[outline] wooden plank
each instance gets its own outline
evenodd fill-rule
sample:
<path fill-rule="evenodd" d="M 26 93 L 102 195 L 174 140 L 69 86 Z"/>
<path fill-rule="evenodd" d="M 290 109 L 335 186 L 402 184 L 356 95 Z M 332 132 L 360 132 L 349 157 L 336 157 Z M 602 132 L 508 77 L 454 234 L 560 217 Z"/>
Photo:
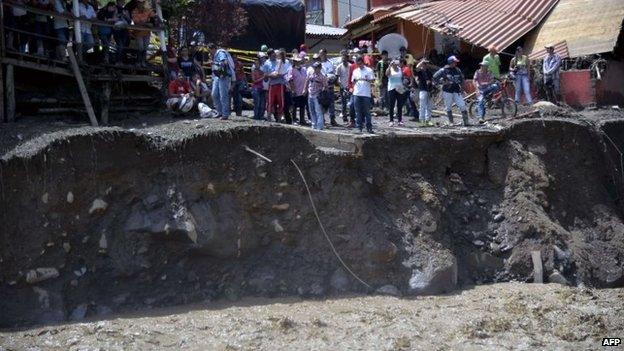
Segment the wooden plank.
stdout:
<path fill-rule="evenodd" d="M 534 283 L 543 283 L 543 269 L 541 256 L 541 252 L 539 251 L 531 251 L 531 255 L 534 271 L 533 269 L 534 277 Z"/>
<path fill-rule="evenodd" d="M 69 60 L 71 64 L 72 70 L 76 79 L 78 86 L 80 92 L 86 109 L 92 126 L 98 126 L 98 124 L 91 102 L 89 97 L 77 62 L 76 57 L 73 51 L 72 43 L 68 43 L 67 49 Z"/>
<path fill-rule="evenodd" d="M 14 72 L 14 65 L 7 65 L 5 81 L 6 85 L 6 118 L 7 122 L 15 122 L 15 95 Z"/>
<path fill-rule="evenodd" d="M 102 85 L 102 90 L 101 113 L 101 119 L 102 124 L 107 125 L 108 125 L 109 121 L 109 112 L 110 102 L 111 88 L 111 84 L 108 82 L 104 82 Z"/>

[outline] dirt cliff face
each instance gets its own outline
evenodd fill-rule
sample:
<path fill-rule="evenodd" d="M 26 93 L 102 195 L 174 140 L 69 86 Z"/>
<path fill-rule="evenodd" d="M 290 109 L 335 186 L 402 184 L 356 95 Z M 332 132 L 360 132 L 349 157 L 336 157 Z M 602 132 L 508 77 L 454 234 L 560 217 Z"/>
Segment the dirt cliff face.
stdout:
<path fill-rule="evenodd" d="M 433 294 L 451 291 L 459 286 L 514 279 L 529 281 L 534 277 L 530 251 L 541 251 L 546 281 L 607 287 L 624 286 L 624 228 L 620 203 L 622 174 L 617 154 L 602 133 L 582 123 L 556 120 L 519 123 L 495 133 L 369 138 L 362 143 L 359 155 L 323 152 L 292 128 L 252 127 L 202 133 L 171 142 L 156 136 L 116 130 L 82 133 L 53 138 L 28 155 L 16 153 L 6 156 L 1 162 L 0 287 L 0 326 L 49 322 L 156 305 L 170 305 L 223 298 L 234 299 L 244 296 L 320 296 L 348 291 L 375 291 L 406 294 Z M 324 225 L 343 260 L 372 288 L 367 288 L 348 274 L 333 254 L 318 225 L 304 187 L 291 159 L 302 168 Z M 624 144 L 623 124 L 616 123 L 603 127 L 620 149 Z M 246 145 L 273 160 L 268 162 L 244 149 Z"/>

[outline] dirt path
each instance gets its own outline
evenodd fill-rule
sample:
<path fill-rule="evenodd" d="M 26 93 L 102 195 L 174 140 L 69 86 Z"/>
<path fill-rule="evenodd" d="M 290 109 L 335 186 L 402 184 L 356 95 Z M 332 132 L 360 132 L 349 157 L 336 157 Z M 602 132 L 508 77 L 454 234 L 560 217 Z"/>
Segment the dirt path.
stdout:
<path fill-rule="evenodd" d="M 9 350 L 34 349 L 59 350 L 125 350 L 129 349 L 164 350 L 360 350 L 539 349 L 564 350 L 599 349 L 602 337 L 621 337 L 624 333 L 624 289 L 599 290 L 564 287 L 556 284 L 540 285 L 517 283 L 506 283 L 475 287 L 445 296 L 409 298 L 356 296 L 320 301 L 304 301 L 297 299 L 244 299 L 235 303 L 225 302 L 146 311 L 133 316 L 116 316 L 106 320 L 35 328 L 21 331 L 0 331 L 0 349 Z"/>

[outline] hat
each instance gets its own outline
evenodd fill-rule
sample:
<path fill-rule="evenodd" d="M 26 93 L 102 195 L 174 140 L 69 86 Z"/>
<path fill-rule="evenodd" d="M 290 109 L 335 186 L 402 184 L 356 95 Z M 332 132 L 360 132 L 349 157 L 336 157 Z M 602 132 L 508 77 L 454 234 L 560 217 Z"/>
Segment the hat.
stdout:
<path fill-rule="evenodd" d="M 260 51 L 264 52 L 266 53 L 269 49 L 267 45 L 262 45 L 260 49 Z"/>
<path fill-rule="evenodd" d="M 266 52 L 264 52 L 260 51 L 259 53 L 258 51 L 258 57 L 261 58 L 267 57 L 267 56 Z"/>
<path fill-rule="evenodd" d="M 358 48 L 354 48 L 352 52 L 354 53 L 352 54 L 358 54 L 360 53 L 360 49 Z"/>
<path fill-rule="evenodd" d="M 313 59 L 318 59 L 321 57 L 317 54 L 314 54 L 313 57 Z"/>
<path fill-rule="evenodd" d="M 292 61 L 295 63 L 300 63 L 304 60 L 298 55 L 294 55 L 296 56 L 293 56 Z"/>
<path fill-rule="evenodd" d="M 455 62 L 460 62 L 460 61 L 456 56 L 452 55 L 453 56 L 448 57 L 447 62 L 449 64 Z"/>
<path fill-rule="evenodd" d="M 544 46 L 546 49 L 550 48 L 554 48 L 554 45 L 552 44 L 547 44 Z"/>
<path fill-rule="evenodd" d="M 316 62 L 312 64 L 313 69 L 314 68 L 318 68 L 322 66 L 320 62 Z"/>

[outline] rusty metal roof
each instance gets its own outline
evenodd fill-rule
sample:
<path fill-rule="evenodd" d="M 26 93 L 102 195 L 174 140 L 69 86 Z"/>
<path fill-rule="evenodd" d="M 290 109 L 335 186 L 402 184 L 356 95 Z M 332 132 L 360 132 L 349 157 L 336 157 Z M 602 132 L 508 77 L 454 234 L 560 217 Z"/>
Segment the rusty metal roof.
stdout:
<path fill-rule="evenodd" d="M 390 15 L 422 25 L 443 33 L 456 36 L 467 42 L 481 47 L 496 46 L 499 50 L 503 50 L 539 24 L 542 20 L 556 4 L 558 0 L 445 0 L 436 1 L 399 10 Z"/>
<path fill-rule="evenodd" d="M 565 40 L 558 43 L 553 43 L 555 53 L 556 53 L 562 58 L 569 58 L 570 56 L 567 44 Z M 547 54 L 545 47 L 536 48 L 534 49 L 538 49 L 532 52 L 528 56 L 530 60 L 539 60 L 545 58 Z"/>
<path fill-rule="evenodd" d="M 362 16 L 354 19 L 344 24 L 344 28 L 351 28 L 356 26 L 360 24 L 366 24 L 375 19 L 402 8 L 407 6 L 411 4 L 410 2 L 401 3 L 383 6 L 373 8 L 368 12 Z"/>
<path fill-rule="evenodd" d="M 570 57 L 576 57 L 613 51 L 621 31 L 624 18 L 624 0 L 560 0 L 558 4 L 537 29 L 529 35 L 525 44 L 527 52 L 542 48 L 545 44 L 566 40 L 569 51 Z"/>

